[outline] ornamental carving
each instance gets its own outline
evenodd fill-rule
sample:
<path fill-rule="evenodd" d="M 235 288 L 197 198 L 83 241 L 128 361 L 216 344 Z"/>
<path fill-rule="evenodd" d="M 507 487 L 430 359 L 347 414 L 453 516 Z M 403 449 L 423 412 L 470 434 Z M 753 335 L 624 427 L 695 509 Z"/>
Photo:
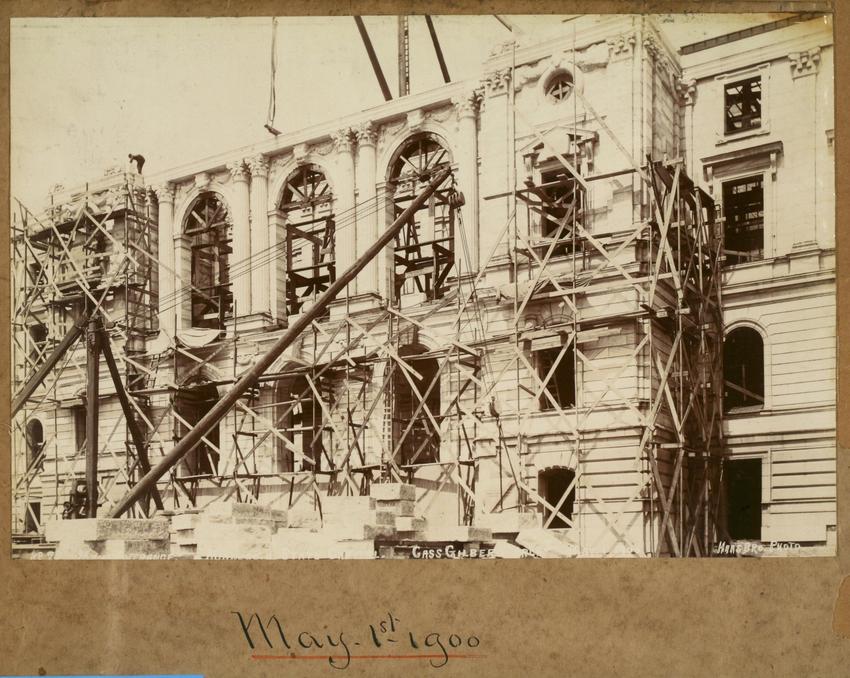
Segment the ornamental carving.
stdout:
<path fill-rule="evenodd" d="M 344 128 L 335 132 L 331 135 L 333 146 L 336 153 L 351 153 L 353 141 L 353 132 L 351 128 Z"/>
<path fill-rule="evenodd" d="M 634 33 L 624 34 L 607 38 L 606 42 L 608 46 L 611 57 L 625 57 L 629 56 L 633 53 L 636 42 L 636 37 Z"/>
<path fill-rule="evenodd" d="M 477 113 L 481 97 L 480 90 L 473 90 L 464 93 L 456 97 L 452 100 L 458 119 L 470 118 L 474 119 Z"/>
<path fill-rule="evenodd" d="M 511 68 L 505 68 L 487 74 L 484 79 L 485 91 L 488 96 L 493 96 L 505 93 L 511 80 Z"/>
<path fill-rule="evenodd" d="M 696 91 L 696 79 L 690 79 L 686 81 L 681 80 L 676 83 L 677 90 L 683 104 L 687 106 L 691 106 L 695 103 Z"/>
<path fill-rule="evenodd" d="M 797 78 L 816 73 L 820 62 L 820 47 L 816 47 L 805 51 L 789 53 L 788 57 L 791 64 L 792 78 Z"/>
<path fill-rule="evenodd" d="M 252 176 L 257 177 L 267 177 L 269 172 L 269 160 L 264 155 L 260 154 L 251 157 L 246 160 Z"/>
<path fill-rule="evenodd" d="M 377 133 L 372 123 L 368 121 L 363 123 L 353 131 L 359 146 L 375 146 L 377 139 Z"/>

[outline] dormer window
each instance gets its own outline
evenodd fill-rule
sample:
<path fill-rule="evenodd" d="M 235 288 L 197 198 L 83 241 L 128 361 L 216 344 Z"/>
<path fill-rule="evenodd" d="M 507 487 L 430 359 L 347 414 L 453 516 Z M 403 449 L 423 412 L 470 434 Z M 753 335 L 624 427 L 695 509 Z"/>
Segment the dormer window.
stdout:
<path fill-rule="evenodd" d="M 760 128 L 762 123 L 762 89 L 761 76 L 756 76 L 724 85 L 724 106 L 725 134 L 732 134 Z"/>

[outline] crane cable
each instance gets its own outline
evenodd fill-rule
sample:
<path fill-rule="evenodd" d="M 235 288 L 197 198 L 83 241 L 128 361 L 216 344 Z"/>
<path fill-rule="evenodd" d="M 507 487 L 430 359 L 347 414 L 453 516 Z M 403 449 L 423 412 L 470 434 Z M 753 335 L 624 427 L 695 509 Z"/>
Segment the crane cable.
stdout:
<path fill-rule="evenodd" d="M 265 127 L 268 131 L 276 136 L 281 133 L 274 127 L 274 121 L 276 113 L 276 70 L 277 66 L 276 45 L 277 23 L 277 17 L 272 17 L 271 53 L 270 58 L 270 87 L 267 120 Z"/>

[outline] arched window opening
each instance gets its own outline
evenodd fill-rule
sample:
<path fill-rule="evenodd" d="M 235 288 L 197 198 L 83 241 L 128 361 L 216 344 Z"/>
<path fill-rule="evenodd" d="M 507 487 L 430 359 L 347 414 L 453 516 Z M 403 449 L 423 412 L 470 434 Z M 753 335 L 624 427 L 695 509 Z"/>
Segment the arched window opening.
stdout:
<path fill-rule="evenodd" d="M 446 288 L 446 280 L 454 265 L 454 236 L 456 211 L 460 206 L 459 194 L 453 190 L 453 176 L 449 175 L 423 206 L 412 215 L 396 237 L 394 253 L 394 285 L 396 298 L 403 294 L 420 293 L 430 300 L 442 297 Z M 432 179 L 437 171 L 451 165 L 450 153 L 437 138 L 429 134 L 421 134 L 411 138 L 400 150 L 392 165 L 388 184 L 393 206 L 392 219 L 396 219 Z"/>
<path fill-rule="evenodd" d="M 437 427 L 441 420 L 441 402 L 439 368 L 436 358 L 428 356 L 425 347 L 414 345 L 400 348 L 399 355 L 419 376 L 411 374 L 397 364 L 393 364 L 393 419 L 392 423 L 393 437 L 393 448 L 396 452 L 396 462 L 402 466 L 438 462 L 440 455 L 440 433 Z"/>
<path fill-rule="evenodd" d="M 757 330 L 747 327 L 733 329 L 726 337 L 724 343 L 724 408 L 727 413 L 736 408 L 764 406 L 764 351 L 762 338 Z"/>
<path fill-rule="evenodd" d="M 314 300 L 334 282 L 336 277 L 335 246 L 335 219 L 333 211 L 333 194 L 324 172 L 317 165 L 304 165 L 294 170 L 285 183 L 279 208 L 285 218 L 286 286 L 286 306 L 288 315 L 299 313 L 305 302 Z"/>
<path fill-rule="evenodd" d="M 550 506 L 540 503 L 543 515 L 543 525 L 550 529 L 566 528 L 571 526 L 566 520 L 572 521 L 575 501 L 575 471 L 569 468 L 557 466 L 541 470 L 538 474 L 538 491 L 540 496 Z M 557 508 L 557 512 L 552 510 Z"/>
<path fill-rule="evenodd" d="M 276 450 L 276 464 L 278 472 L 288 472 L 296 470 L 318 473 L 322 471 L 324 451 L 322 405 L 318 401 L 306 375 L 300 375 L 280 380 L 276 391 L 277 430 L 289 441 L 290 446 L 278 439 Z M 311 376 L 315 388 L 322 394 L 322 382 Z M 300 455 L 300 464 L 296 465 L 296 455 Z"/>
<path fill-rule="evenodd" d="M 39 459 L 44 448 L 44 432 L 42 422 L 37 419 L 30 419 L 27 423 L 25 428 L 26 448 L 26 469 L 29 470 Z"/>
<path fill-rule="evenodd" d="M 187 434 L 212 408 L 219 399 L 218 391 L 212 383 L 204 383 L 187 386 L 178 390 L 175 399 L 176 428 L 178 440 Z M 183 459 L 182 470 L 184 476 L 202 476 L 217 475 L 220 455 L 220 425 L 216 424 L 205 434 L 204 439 Z"/>
<path fill-rule="evenodd" d="M 233 301 L 230 277 L 230 261 L 232 233 L 232 222 L 226 205 L 217 194 L 209 192 L 203 194 L 196 199 L 189 211 L 184 226 L 184 234 L 190 238 L 191 258 L 191 322 L 193 327 L 217 329 L 224 329 L 226 319 L 231 318 Z"/>

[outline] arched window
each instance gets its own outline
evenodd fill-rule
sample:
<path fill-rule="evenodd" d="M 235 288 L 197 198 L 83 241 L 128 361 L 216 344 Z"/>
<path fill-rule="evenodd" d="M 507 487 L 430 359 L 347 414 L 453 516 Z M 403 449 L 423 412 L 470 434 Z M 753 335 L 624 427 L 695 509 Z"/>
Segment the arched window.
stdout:
<path fill-rule="evenodd" d="M 40 456 L 44 446 L 44 433 L 43 426 L 40 420 L 36 419 L 31 419 L 27 422 L 25 431 L 26 445 L 26 467 L 29 471 L 30 468 Z"/>
<path fill-rule="evenodd" d="M 280 380 L 276 389 L 277 430 L 291 443 L 291 448 L 278 439 L 276 447 L 276 472 L 288 472 L 296 470 L 295 457 L 296 452 L 301 455 L 300 471 L 321 472 L 323 464 L 322 460 L 324 447 L 323 436 L 322 406 L 317 400 L 314 392 L 306 376 L 301 375 Z M 317 390 L 321 390 L 321 384 L 313 381 Z"/>
<path fill-rule="evenodd" d="M 182 438 L 207 414 L 219 399 L 218 391 L 212 383 L 199 383 L 180 388 L 175 397 L 175 417 L 177 425 L 177 439 Z M 219 424 L 217 424 L 205 434 L 204 438 L 183 460 L 183 475 L 190 476 L 215 475 L 218 473 L 220 438 Z"/>
<path fill-rule="evenodd" d="M 438 299 L 444 294 L 446 279 L 454 264 L 454 236 L 456 209 L 460 207 L 450 174 L 433 194 L 430 200 L 414 213 L 396 237 L 394 254 L 395 268 L 395 293 L 397 299 L 401 294 L 418 292 L 426 295 L 426 299 Z M 392 201 L 391 219 L 396 219 L 432 179 L 437 171 L 451 165 L 452 160 L 449 151 L 437 137 L 426 132 L 410 138 L 398 151 L 391 165 L 388 186 Z"/>
<path fill-rule="evenodd" d="M 227 318 L 232 317 L 232 295 L 230 281 L 230 262 L 232 231 L 232 223 L 226 204 L 216 193 L 206 192 L 197 197 L 189 210 L 184 225 L 184 234 L 190 237 L 191 259 L 191 322 L 193 327 L 223 329 Z"/>
<path fill-rule="evenodd" d="M 556 466 L 541 470 L 538 474 L 538 489 L 540 497 L 546 501 L 552 508 L 541 503 L 544 526 L 550 529 L 571 527 L 565 518 L 572 522 L 575 497 L 575 470 L 566 467 Z M 558 509 L 556 513 L 551 509 Z"/>
<path fill-rule="evenodd" d="M 285 181 L 279 208 L 285 218 L 286 286 L 286 299 L 287 313 L 291 315 L 299 312 L 305 301 L 313 300 L 326 290 L 336 277 L 335 254 L 335 222 L 332 190 L 322 169 L 316 165 L 301 165 Z"/>
<path fill-rule="evenodd" d="M 764 351 L 762 338 L 758 331 L 749 327 L 740 327 L 732 330 L 725 338 L 723 355 L 724 365 L 724 411 L 729 411 L 736 408 L 760 406 L 764 405 Z"/>
<path fill-rule="evenodd" d="M 397 364 L 393 364 L 393 449 L 398 448 L 395 461 L 401 465 L 429 463 L 439 461 L 440 433 L 435 424 L 441 421 L 440 409 L 441 405 L 439 367 L 436 359 L 427 355 L 426 349 L 418 345 L 408 345 L 399 350 L 400 357 L 418 373 L 418 377 L 409 373 Z"/>

